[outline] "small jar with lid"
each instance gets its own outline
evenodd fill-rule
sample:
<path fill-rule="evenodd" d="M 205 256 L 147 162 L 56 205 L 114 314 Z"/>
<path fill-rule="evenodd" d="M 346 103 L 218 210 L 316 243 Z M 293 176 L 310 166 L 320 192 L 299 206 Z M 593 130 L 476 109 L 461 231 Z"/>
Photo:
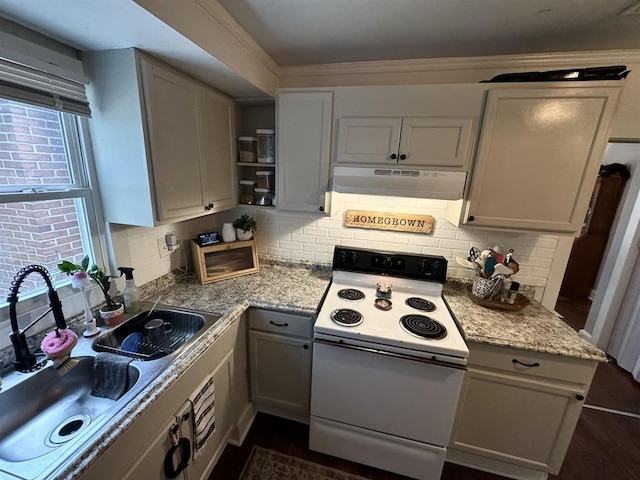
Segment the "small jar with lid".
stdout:
<path fill-rule="evenodd" d="M 257 159 L 258 163 L 275 163 L 275 131 L 272 129 L 256 129 L 257 143 Z"/>
<path fill-rule="evenodd" d="M 254 204 L 254 190 L 256 186 L 256 181 L 248 180 L 239 180 L 239 204 Z"/>
<path fill-rule="evenodd" d="M 238 149 L 239 161 L 243 163 L 255 163 L 257 160 L 257 138 L 249 136 L 242 136 L 238 138 Z"/>
<path fill-rule="evenodd" d="M 272 206 L 273 194 L 271 190 L 263 188 L 254 188 L 254 200 L 256 205 L 267 206 Z"/>
<path fill-rule="evenodd" d="M 274 171 L 264 170 L 266 171 L 256 171 L 256 175 L 257 185 L 258 188 L 263 188 L 271 190 L 274 188 Z"/>

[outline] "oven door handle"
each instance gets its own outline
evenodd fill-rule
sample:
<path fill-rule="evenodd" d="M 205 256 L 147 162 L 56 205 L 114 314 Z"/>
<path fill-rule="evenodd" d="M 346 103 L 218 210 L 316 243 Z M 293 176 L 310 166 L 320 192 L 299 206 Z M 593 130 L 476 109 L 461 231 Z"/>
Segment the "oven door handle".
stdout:
<path fill-rule="evenodd" d="M 322 344 L 335 347 L 343 348 L 375 354 L 383 355 L 396 358 L 436 365 L 448 368 L 452 368 L 467 371 L 467 366 L 441 361 L 434 357 L 430 358 L 424 358 L 392 352 L 384 351 L 369 347 L 365 347 L 330 341 L 318 338 L 314 339 L 314 343 Z"/>

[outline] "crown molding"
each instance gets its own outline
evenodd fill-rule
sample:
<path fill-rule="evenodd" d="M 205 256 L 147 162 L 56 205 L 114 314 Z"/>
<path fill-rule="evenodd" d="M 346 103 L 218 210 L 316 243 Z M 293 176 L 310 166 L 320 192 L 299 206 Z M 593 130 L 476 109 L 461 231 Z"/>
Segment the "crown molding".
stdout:
<path fill-rule="evenodd" d="M 282 74 L 282 68 L 253 38 L 231 15 L 217 0 L 194 0 L 204 9 L 244 48 L 257 60 L 261 63 L 277 77 L 280 78 Z"/>
<path fill-rule="evenodd" d="M 532 69 L 554 67 L 565 68 L 569 65 L 577 67 L 599 65 L 610 65 L 623 63 L 640 63 L 640 49 L 622 50 L 579 52 L 565 52 L 534 54 L 510 55 L 475 57 L 450 57 L 444 58 L 374 61 L 335 63 L 281 67 L 282 77 L 301 77 L 380 74 L 385 73 L 424 73 L 502 69 Z"/>

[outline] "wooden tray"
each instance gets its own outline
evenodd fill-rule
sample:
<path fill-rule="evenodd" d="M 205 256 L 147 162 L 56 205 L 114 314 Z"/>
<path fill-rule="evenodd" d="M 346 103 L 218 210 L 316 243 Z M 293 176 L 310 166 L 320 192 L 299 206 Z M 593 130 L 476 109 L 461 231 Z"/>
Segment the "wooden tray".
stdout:
<path fill-rule="evenodd" d="M 466 289 L 468 296 L 474 303 L 487 308 L 506 311 L 520 311 L 530 304 L 530 300 L 522 294 L 517 294 L 514 304 L 502 303 L 492 300 L 484 299 L 474 296 L 471 292 L 471 285 L 468 285 Z"/>

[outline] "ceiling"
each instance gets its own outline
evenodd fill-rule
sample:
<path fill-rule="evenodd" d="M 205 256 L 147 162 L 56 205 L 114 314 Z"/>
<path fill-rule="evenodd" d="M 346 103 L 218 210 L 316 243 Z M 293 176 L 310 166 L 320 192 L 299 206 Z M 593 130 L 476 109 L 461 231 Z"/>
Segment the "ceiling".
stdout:
<path fill-rule="evenodd" d="M 620 49 L 640 49 L 640 1 L 635 15 L 620 15 L 622 11 L 634 4 L 634 0 L 320 0 L 217 0 L 281 67 L 339 62 L 511 54 Z M 235 97 L 257 97 L 265 94 L 221 62 L 131 0 L 1 0 L 0 15 L 82 50 L 92 50 L 134 47 L 143 49 Z M 216 0 L 195 0 L 200 3 L 215 3 Z"/>
<path fill-rule="evenodd" d="M 508 54 L 640 48 L 640 15 L 619 15 L 635 0 L 351 0 L 218 0 L 270 55 L 282 66 L 375 60 L 498 55 Z"/>

